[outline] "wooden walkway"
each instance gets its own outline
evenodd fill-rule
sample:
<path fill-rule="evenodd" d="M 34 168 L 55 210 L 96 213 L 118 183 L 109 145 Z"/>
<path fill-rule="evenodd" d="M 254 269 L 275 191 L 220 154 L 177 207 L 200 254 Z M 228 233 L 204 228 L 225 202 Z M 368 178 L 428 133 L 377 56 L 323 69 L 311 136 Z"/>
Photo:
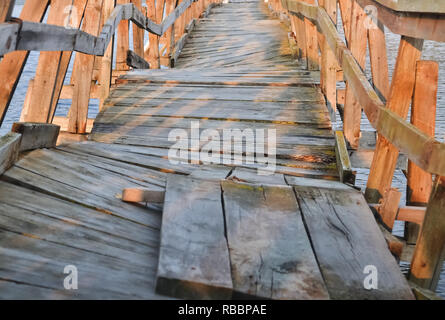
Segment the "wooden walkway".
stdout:
<path fill-rule="evenodd" d="M 106 103 L 106 110 L 98 115 L 89 141 L 29 152 L 1 177 L 0 185 L 0 298 L 18 298 L 153 299 L 170 297 L 211 298 L 254 297 L 280 299 L 412 299 L 412 293 L 390 252 L 369 208 L 360 192 L 339 182 L 333 137 L 328 111 L 318 86 L 319 72 L 309 72 L 295 62 L 290 52 L 285 25 L 270 16 L 263 2 L 246 1 L 226 4 L 216 8 L 196 26 L 173 70 L 151 70 L 133 71 L 121 77 Z M 276 129 L 276 174 L 263 176 L 256 174 L 259 164 L 209 165 L 169 161 L 168 152 L 173 143 L 167 138 L 172 129 L 182 129 L 191 134 L 191 121 L 199 121 L 200 129 Z M 123 188 L 144 188 L 166 192 L 164 204 L 132 204 L 121 201 Z M 76 265 L 79 273 L 79 289 L 70 291 L 63 288 L 65 265 Z M 378 290 L 364 289 L 365 267 L 371 265 L 378 269 Z M 231 158 L 237 155 L 224 149 L 224 155 Z"/>

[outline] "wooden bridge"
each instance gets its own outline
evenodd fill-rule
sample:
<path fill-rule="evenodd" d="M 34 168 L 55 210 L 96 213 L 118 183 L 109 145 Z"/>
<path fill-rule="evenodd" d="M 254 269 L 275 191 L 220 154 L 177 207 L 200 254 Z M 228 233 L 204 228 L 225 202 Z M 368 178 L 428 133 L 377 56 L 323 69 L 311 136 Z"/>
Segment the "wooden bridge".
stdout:
<path fill-rule="evenodd" d="M 0 297 L 32 299 L 153 299 L 176 298 L 209 299 L 265 298 L 270 299 L 411 299 L 425 295 L 437 285 L 445 240 L 445 145 L 433 139 L 438 69 L 437 62 L 420 60 L 423 39 L 444 41 L 445 7 L 431 1 L 341 0 L 269 1 L 155 0 L 83 0 L 26 0 L 20 18 L 10 18 L 14 0 L 0 3 L 0 55 L 0 110 L 3 120 L 30 50 L 41 51 L 35 77 L 29 84 L 21 119 L 0 142 Z M 365 195 L 354 186 L 355 176 L 349 157 L 350 150 L 359 149 L 361 109 L 379 134 Z M 407 281 L 398 267 L 405 242 L 389 234 L 396 219 L 421 225 Z M 408 156 L 408 205 L 400 205 L 400 191 L 390 188 L 399 151 Z M 390 85 L 384 33 L 385 26 L 402 36 L 395 70 Z M 55 116 L 59 99 L 73 100 L 67 117 Z M 100 112 L 95 119 L 87 118 L 91 99 L 98 99 Z M 364 73 L 368 43 L 372 72 L 371 84 Z M 337 14 L 342 18 L 346 41 L 337 32 Z M 76 52 L 70 81 L 65 81 L 72 54 Z M 343 132 L 334 118 L 339 110 L 343 121 Z M 72 291 L 73 272 L 77 270 L 77 289 Z M 410 123 L 404 121 L 411 109 Z"/>

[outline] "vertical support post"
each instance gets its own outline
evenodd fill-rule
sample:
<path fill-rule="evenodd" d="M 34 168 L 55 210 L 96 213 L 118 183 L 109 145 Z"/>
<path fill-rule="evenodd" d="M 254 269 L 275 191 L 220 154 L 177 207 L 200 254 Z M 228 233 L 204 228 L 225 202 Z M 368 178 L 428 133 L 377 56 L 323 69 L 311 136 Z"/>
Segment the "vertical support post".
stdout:
<path fill-rule="evenodd" d="M 365 27 L 365 21 L 366 15 L 364 11 L 358 3 L 354 1 L 352 5 L 350 24 L 349 43 L 348 43 L 350 51 L 362 69 L 365 69 L 367 41 L 367 31 Z M 343 118 L 345 136 L 351 147 L 355 149 L 358 148 L 361 132 L 360 126 L 361 120 L 362 108 L 356 99 L 348 83 L 346 83 L 346 95 L 344 109 L 344 120 Z"/>
<path fill-rule="evenodd" d="M 59 51 L 51 51 L 49 52 L 41 52 L 39 58 L 30 100 L 27 112 L 24 116 L 25 122 L 50 122 L 50 112 L 56 86 L 58 82 L 60 66 L 62 60 L 63 52 Z M 72 13 L 73 4 L 73 0 L 62 0 L 51 2 L 47 23 L 60 26 L 64 26 L 66 22 L 77 23 L 72 27 L 77 27 L 80 22 L 75 19 L 68 19 Z"/>
<path fill-rule="evenodd" d="M 2 123 L 19 80 L 25 64 L 29 55 L 29 51 L 17 51 L 6 54 L 0 62 L 0 125 L 3 124 Z M 43 18 L 49 5 L 49 0 L 27 0 L 24 5 L 20 16 L 21 20 L 34 22 L 40 22 Z"/>
<path fill-rule="evenodd" d="M 133 22 L 133 44 L 134 52 L 141 57 L 144 57 L 144 29 L 142 29 L 138 27 Z M 142 13 L 142 0 L 131 0 L 131 1 Z"/>
<path fill-rule="evenodd" d="M 319 70 L 319 56 L 318 49 L 317 30 L 317 26 L 313 22 L 306 18 L 304 18 L 305 36 L 306 45 L 307 67 L 308 70 Z M 306 3 L 311 4 L 315 4 L 315 0 L 305 0 Z"/>
<path fill-rule="evenodd" d="M 400 43 L 398 55 L 386 107 L 403 118 L 407 117 L 414 90 L 416 65 L 421 56 L 423 44 L 423 40 L 402 36 Z M 385 191 L 390 187 L 396 166 L 399 152 L 393 145 L 382 136 L 378 135 L 377 143 L 371 166 L 365 193 L 365 197 L 369 203 L 378 203 Z"/>
<path fill-rule="evenodd" d="M 160 67 L 159 39 L 159 37 L 155 34 L 149 33 L 149 47 L 145 51 L 145 59 L 149 62 L 152 69 L 159 69 Z M 147 16 L 149 19 L 158 23 L 160 22 L 156 12 L 158 11 L 156 8 L 155 0 L 147 0 Z M 160 2 L 162 0 L 157 0 L 156 2 Z"/>
<path fill-rule="evenodd" d="M 322 36 L 321 72 L 322 80 L 322 88 L 326 97 L 328 104 L 331 108 L 331 112 L 335 113 L 337 105 L 337 93 L 336 89 L 337 71 L 337 64 L 335 53 L 333 52 L 324 36 Z M 322 0 L 324 1 L 319 1 L 319 5 L 326 10 L 332 21 L 336 26 L 337 22 L 337 0 Z"/>
<path fill-rule="evenodd" d="M 411 110 L 411 123 L 423 132 L 434 138 L 435 130 L 435 123 L 439 65 L 434 61 L 423 61 L 421 60 L 417 62 L 416 71 L 416 78 L 412 105 Z M 413 162 L 409 161 L 407 175 L 407 205 L 412 206 L 426 206 L 430 196 L 432 187 L 432 175 L 424 171 L 417 166 Z M 416 243 L 420 229 L 420 225 L 410 222 L 405 222 L 405 237 L 408 243 Z"/>
<path fill-rule="evenodd" d="M 164 34 L 161 38 L 161 43 L 165 44 L 163 52 L 161 52 L 161 64 L 166 66 L 170 66 L 170 57 L 174 43 L 174 32 L 175 24 L 173 24 Z M 169 14 L 173 12 L 176 6 L 177 2 L 177 0 L 166 0 L 165 3 L 165 16 L 167 17 Z"/>
<path fill-rule="evenodd" d="M 4 0 L 0 2 L 0 23 L 2 23 L 9 20 L 12 14 L 13 8 L 14 10 L 15 0 Z"/>
<path fill-rule="evenodd" d="M 444 256 L 445 232 L 445 178 L 437 175 L 433 188 L 420 233 L 414 253 L 411 265 L 410 276 L 410 280 L 421 287 L 434 291 L 438 283 Z"/>
<path fill-rule="evenodd" d="M 79 53 L 77 53 L 76 56 L 74 68 L 74 78 L 72 104 L 69 113 L 68 131 L 72 133 L 77 133 L 81 134 L 86 133 L 86 129 L 88 114 L 88 109 L 92 84 L 92 79 L 94 66 L 95 56 Z M 82 26 L 82 30 L 97 37 L 99 33 L 102 10 L 103 0 L 89 0 L 85 12 L 85 17 Z"/>
<path fill-rule="evenodd" d="M 117 31 L 117 37 L 116 60 L 116 71 L 123 71 L 130 70 L 126 62 L 127 58 L 127 52 L 129 49 L 129 20 L 124 20 L 119 23 Z M 117 0 L 117 4 L 126 4 L 130 3 L 130 0 Z"/>
<path fill-rule="evenodd" d="M 353 2 L 349 0 L 338 0 L 342 21 L 343 29 L 347 44 L 349 47 L 349 43 L 350 39 L 349 40 L 350 31 L 352 8 L 352 6 Z"/>
<path fill-rule="evenodd" d="M 386 47 L 385 31 L 384 26 L 379 20 L 376 25 L 371 21 L 373 24 L 368 30 L 368 35 L 369 51 L 371 67 L 372 76 L 374 88 L 385 100 L 388 98 L 390 89 L 389 81 L 388 68 L 388 63 Z"/>
<path fill-rule="evenodd" d="M 104 105 L 105 99 L 109 97 L 112 75 L 112 68 L 114 45 L 114 34 L 106 50 L 104 55 L 101 59 L 101 63 L 99 79 L 100 87 L 100 100 L 99 111 L 102 111 L 104 109 Z M 107 21 L 113 11 L 115 7 L 115 0 L 104 0 L 102 11 L 103 21 Z"/>

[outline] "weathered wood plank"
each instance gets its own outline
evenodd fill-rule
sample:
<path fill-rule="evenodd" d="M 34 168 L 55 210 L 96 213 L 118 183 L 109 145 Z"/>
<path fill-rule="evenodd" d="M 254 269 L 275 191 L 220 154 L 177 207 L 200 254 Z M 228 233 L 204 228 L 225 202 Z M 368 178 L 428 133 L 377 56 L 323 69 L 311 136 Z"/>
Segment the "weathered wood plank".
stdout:
<path fill-rule="evenodd" d="M 310 245 L 292 188 L 252 185 L 223 181 L 222 184 L 224 200 L 224 206 L 227 228 L 227 237 L 230 255 L 234 291 L 242 296 L 276 299 L 325 299 L 329 297 Z"/>
<path fill-rule="evenodd" d="M 384 239 L 364 198 L 360 192 L 335 189 L 333 190 L 317 188 L 311 188 L 307 186 L 294 186 L 297 197 L 307 229 L 310 235 L 313 248 L 331 298 L 336 299 L 413 299 L 412 293 L 394 258 L 390 254 Z M 375 266 L 378 278 L 378 290 L 365 289 L 365 283 L 369 284 L 367 277 L 370 271 L 364 268 L 368 266 Z"/>
<path fill-rule="evenodd" d="M 40 123 L 17 122 L 13 124 L 11 131 L 18 133 L 22 135 L 20 146 L 20 152 L 25 151 L 43 148 L 55 148 L 60 129 L 59 125 Z"/>
<path fill-rule="evenodd" d="M 337 164 L 337 167 L 339 171 L 340 181 L 344 183 L 348 183 L 352 185 L 355 185 L 356 172 L 352 170 L 351 162 L 349 156 L 348 150 L 347 149 L 345 140 L 342 131 L 335 131 L 335 148 Z"/>
<path fill-rule="evenodd" d="M 0 175 L 4 173 L 7 170 L 17 161 L 19 153 L 21 141 L 21 135 L 17 133 L 9 133 L 1 137 L 0 138 Z"/>
<path fill-rule="evenodd" d="M 221 188 L 219 182 L 197 180 L 190 178 L 175 176 L 170 176 L 167 182 L 167 188 L 163 216 L 160 252 L 156 284 L 156 292 L 167 295 L 184 298 L 230 299 L 232 294 L 232 281 L 230 267 L 229 253 L 225 236 L 224 218 L 221 200 Z"/>

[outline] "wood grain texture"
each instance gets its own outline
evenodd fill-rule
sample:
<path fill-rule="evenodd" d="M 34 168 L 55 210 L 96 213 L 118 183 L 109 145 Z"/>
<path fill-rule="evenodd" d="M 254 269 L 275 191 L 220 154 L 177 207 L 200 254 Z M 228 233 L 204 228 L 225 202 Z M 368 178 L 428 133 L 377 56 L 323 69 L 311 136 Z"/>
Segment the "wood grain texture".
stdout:
<path fill-rule="evenodd" d="M 225 232 L 223 209 L 221 201 L 221 188 L 218 182 L 195 180 L 191 178 L 170 176 L 167 182 L 162 228 L 159 262 L 156 284 L 156 292 L 181 298 L 196 299 L 230 299 L 232 292 L 232 283 L 229 254 Z"/>
<path fill-rule="evenodd" d="M 222 184 L 224 200 L 224 207 L 227 226 L 227 238 L 229 248 L 234 291 L 242 296 L 273 299 L 325 299 L 329 297 L 310 245 L 303 223 L 296 200 L 290 187 L 277 187 L 243 184 L 225 181 Z"/>

